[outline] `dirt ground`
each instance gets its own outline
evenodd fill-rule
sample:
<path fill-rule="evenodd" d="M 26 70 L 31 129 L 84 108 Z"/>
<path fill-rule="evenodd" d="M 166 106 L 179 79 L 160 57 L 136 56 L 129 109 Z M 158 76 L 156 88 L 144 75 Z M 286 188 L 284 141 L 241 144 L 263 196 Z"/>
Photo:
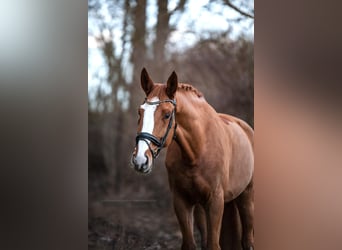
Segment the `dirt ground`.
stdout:
<path fill-rule="evenodd" d="M 181 238 L 177 223 L 171 213 L 173 211 L 164 211 L 158 206 L 147 204 L 138 204 L 127 202 L 127 204 L 107 204 L 99 205 L 97 209 L 102 210 L 102 214 L 100 213 L 95 217 L 91 218 L 89 222 L 89 232 L 88 236 L 89 242 L 89 249 L 151 249 L 179 249 Z"/>
<path fill-rule="evenodd" d="M 180 249 L 181 241 L 181 234 L 174 214 L 172 208 L 165 208 L 156 201 L 130 201 L 126 202 L 118 201 L 103 201 L 93 205 L 91 209 L 91 214 L 88 225 L 88 250 L 100 249 L 105 250 L 141 249 L 152 250 L 163 249 L 167 250 L 176 249 Z M 196 238 L 199 237 L 196 231 Z"/>
<path fill-rule="evenodd" d="M 169 250 L 180 249 L 181 243 L 181 233 L 173 209 L 171 201 L 171 195 L 162 191 L 158 196 L 154 191 L 150 196 L 146 194 L 142 195 L 148 199 L 136 198 L 136 199 L 121 197 L 109 192 L 110 186 L 99 176 L 92 178 L 89 188 L 88 239 L 88 250 L 130 250 L 128 249 L 138 250 L 142 249 L 149 250 Z M 199 235 L 197 230 L 195 236 L 199 246 Z M 135 197 L 132 194 L 125 197 Z M 128 190 L 126 192 L 132 192 Z"/>

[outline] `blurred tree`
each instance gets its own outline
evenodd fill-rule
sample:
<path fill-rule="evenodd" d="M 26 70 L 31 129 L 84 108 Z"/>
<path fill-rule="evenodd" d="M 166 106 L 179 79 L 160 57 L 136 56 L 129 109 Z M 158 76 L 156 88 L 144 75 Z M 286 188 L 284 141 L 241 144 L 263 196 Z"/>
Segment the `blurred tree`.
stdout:
<path fill-rule="evenodd" d="M 128 84 L 124 75 L 125 60 L 127 37 L 129 32 L 128 28 L 132 13 L 129 0 L 123 1 L 105 1 L 101 2 L 91 1 L 89 5 L 89 11 L 97 18 L 99 31 L 94 35 L 105 63 L 107 69 L 106 80 L 110 87 L 110 94 L 104 95 L 102 91 L 98 91 L 96 98 L 100 103 L 104 103 L 104 107 L 103 111 L 109 111 L 111 115 L 105 116 L 105 120 L 102 124 L 103 145 L 105 145 L 102 149 L 102 154 L 108 170 L 109 176 L 114 182 L 114 189 L 119 193 L 122 179 L 122 168 L 117 167 L 118 165 L 127 164 L 125 159 L 121 157 L 123 148 L 113 142 L 123 141 L 125 118 L 124 102 L 123 97 L 118 93 L 126 93 Z M 123 20 L 120 28 L 118 23 L 106 21 L 107 18 L 101 13 L 101 8 L 105 3 L 111 12 L 113 20 L 117 19 L 122 12 Z M 121 42 L 121 49 L 118 48 L 118 44 L 113 33 L 118 28 L 123 31 L 120 38 Z M 139 51 L 143 48 L 136 45 Z M 110 109 L 108 106 L 108 98 L 110 101 Z M 139 11 L 141 8 L 137 8 Z"/>
<path fill-rule="evenodd" d="M 132 63 L 133 77 L 133 82 L 129 85 L 130 101 L 129 111 L 130 110 L 131 114 L 137 106 L 140 101 L 139 95 L 141 90 L 139 85 L 134 83 L 140 83 L 140 71 L 144 66 L 146 59 L 147 55 L 146 50 L 147 52 L 146 39 L 146 21 L 147 15 L 146 17 L 147 0 L 135 0 L 135 6 L 133 10 L 133 25 L 134 29 L 132 32 L 131 41 L 132 51 L 131 58 L 130 62 Z"/>
<path fill-rule="evenodd" d="M 156 36 L 153 45 L 153 60 L 156 65 L 154 73 L 153 71 L 154 76 L 158 79 L 165 79 L 169 72 L 165 72 L 165 65 L 166 61 L 165 52 L 166 44 L 170 34 L 175 28 L 170 25 L 170 20 L 171 16 L 177 12 L 183 12 L 187 0 L 179 0 L 177 6 L 172 10 L 168 12 L 168 0 L 157 0 L 158 9 L 157 22 L 155 29 Z"/>

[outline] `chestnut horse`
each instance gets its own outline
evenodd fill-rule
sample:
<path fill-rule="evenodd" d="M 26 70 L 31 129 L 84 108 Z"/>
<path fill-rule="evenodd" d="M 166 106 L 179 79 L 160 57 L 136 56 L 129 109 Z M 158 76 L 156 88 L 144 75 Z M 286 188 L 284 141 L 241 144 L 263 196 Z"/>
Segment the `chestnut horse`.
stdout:
<path fill-rule="evenodd" d="M 138 133 L 136 139 L 136 146 L 131 159 L 135 170 L 145 174 L 150 173 L 153 165 L 153 159 L 157 157 L 162 148 L 167 148 L 167 152 L 165 164 L 167 169 L 170 188 L 172 192 L 174 208 L 182 234 L 182 250 L 192 250 L 196 248 L 193 232 L 193 226 L 195 221 L 201 234 L 202 249 L 214 250 L 227 249 L 254 249 L 253 212 L 253 176 L 254 166 L 253 131 L 247 123 L 233 116 L 217 113 L 205 100 L 202 94 L 189 84 L 178 83 L 176 72 L 171 74 L 166 84 L 155 84 L 144 68 L 141 73 L 141 86 L 146 95 L 146 99 L 139 109 Z M 236 231 L 240 228 L 240 242 L 238 247 L 231 243 L 227 248 L 224 238 L 231 235 L 222 235 L 223 230 L 239 235 Z M 235 223 L 234 228 L 225 228 L 224 220 L 235 219 L 226 217 L 239 215 L 239 224 Z M 226 209 L 230 205 L 230 212 Z M 234 225 L 230 223 L 227 227 Z"/>

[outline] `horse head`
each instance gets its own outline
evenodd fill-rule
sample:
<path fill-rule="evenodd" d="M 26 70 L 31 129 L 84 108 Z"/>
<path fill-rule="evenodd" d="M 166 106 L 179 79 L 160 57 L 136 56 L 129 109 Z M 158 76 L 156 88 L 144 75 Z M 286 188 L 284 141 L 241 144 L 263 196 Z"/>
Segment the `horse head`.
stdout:
<path fill-rule="evenodd" d="M 178 85 L 177 75 L 174 71 L 168 79 L 166 84 L 155 84 L 149 76 L 145 68 L 141 71 L 141 86 L 146 95 L 145 100 L 138 110 L 139 117 L 135 148 L 132 157 L 132 164 L 135 170 L 144 174 L 149 174 L 152 170 L 153 160 L 158 156 L 161 150 L 170 144 L 175 133 L 176 127 L 175 115 L 176 109 L 176 104 L 175 95 Z"/>

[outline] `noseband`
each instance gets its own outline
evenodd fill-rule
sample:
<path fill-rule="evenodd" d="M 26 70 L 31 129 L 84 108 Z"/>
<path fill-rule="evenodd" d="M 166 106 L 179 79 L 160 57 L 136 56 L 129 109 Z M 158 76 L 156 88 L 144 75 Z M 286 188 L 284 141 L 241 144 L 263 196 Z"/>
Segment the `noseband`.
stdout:
<path fill-rule="evenodd" d="M 148 146 L 153 158 L 157 158 L 159 154 L 165 143 L 169 133 L 172 127 L 173 122 L 175 119 L 176 100 L 166 99 L 166 100 L 151 102 L 147 100 L 147 98 L 146 97 L 144 103 L 146 103 L 150 105 L 158 105 L 162 103 L 166 103 L 168 102 L 172 104 L 173 104 L 174 108 L 172 111 L 167 128 L 167 129 L 163 137 L 159 139 L 152 134 L 145 132 L 141 132 L 137 134 L 136 139 L 136 146 L 140 140 L 143 140 Z M 150 143 L 149 145 L 149 141 L 158 147 L 154 150 L 152 149 Z M 175 123 L 174 129 L 174 133 L 173 138 L 175 138 L 176 134 L 176 130 L 177 124 Z"/>

